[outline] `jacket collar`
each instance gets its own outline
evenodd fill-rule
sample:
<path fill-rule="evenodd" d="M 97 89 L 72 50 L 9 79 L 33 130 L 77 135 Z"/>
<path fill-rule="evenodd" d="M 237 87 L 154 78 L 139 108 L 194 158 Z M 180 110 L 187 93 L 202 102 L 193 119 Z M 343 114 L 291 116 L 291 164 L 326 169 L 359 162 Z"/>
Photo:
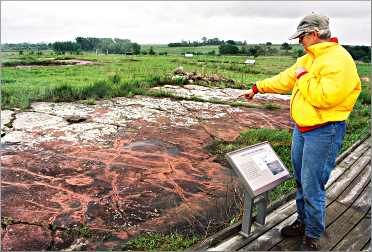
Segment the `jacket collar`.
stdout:
<path fill-rule="evenodd" d="M 329 41 L 325 42 L 323 42 L 312 45 L 305 49 L 306 52 L 314 58 L 315 57 L 317 57 L 324 53 L 327 49 L 336 45 L 338 45 L 338 40 L 336 37 L 332 37 Z"/>

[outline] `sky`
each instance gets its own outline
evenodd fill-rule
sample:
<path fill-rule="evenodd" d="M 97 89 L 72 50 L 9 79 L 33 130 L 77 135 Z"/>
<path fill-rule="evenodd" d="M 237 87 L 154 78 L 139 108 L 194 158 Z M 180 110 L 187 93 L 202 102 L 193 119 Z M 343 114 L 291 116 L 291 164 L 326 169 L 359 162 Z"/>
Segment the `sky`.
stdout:
<path fill-rule="evenodd" d="M 139 44 L 165 44 L 182 40 L 201 41 L 201 37 L 213 38 L 217 37 L 222 40 L 247 41 L 248 44 L 269 42 L 276 43 L 298 43 L 298 41 L 288 39 L 296 30 L 297 25 L 303 17 L 312 12 L 320 13 L 329 17 L 332 36 L 336 36 L 341 44 L 356 45 L 371 45 L 371 1 L 218 1 L 52 1 L 1 1 L 1 43 L 13 43 L 28 42 L 33 43 L 63 41 L 74 41 L 76 37 L 99 37 L 128 39 Z"/>

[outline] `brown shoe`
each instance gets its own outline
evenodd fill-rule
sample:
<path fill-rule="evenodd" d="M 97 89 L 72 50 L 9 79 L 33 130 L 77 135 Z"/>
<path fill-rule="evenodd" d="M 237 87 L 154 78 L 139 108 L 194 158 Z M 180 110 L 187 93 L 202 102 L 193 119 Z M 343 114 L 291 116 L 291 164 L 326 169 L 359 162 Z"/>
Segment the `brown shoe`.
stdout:
<path fill-rule="evenodd" d="M 318 251 L 320 249 L 318 244 L 319 240 L 311 237 L 306 236 L 305 235 L 303 239 L 302 250 L 305 251 Z"/>
<path fill-rule="evenodd" d="M 290 225 L 286 226 L 281 229 L 281 235 L 285 237 L 292 237 L 303 236 L 305 233 L 305 228 L 304 224 L 297 220 Z"/>

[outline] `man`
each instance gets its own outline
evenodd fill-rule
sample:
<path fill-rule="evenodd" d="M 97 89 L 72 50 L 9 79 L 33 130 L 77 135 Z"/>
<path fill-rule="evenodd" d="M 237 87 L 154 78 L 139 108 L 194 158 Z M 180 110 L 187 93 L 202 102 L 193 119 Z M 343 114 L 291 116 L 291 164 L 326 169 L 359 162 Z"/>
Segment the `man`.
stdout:
<path fill-rule="evenodd" d="M 252 88 L 242 95 L 246 99 L 252 99 L 256 93 L 291 93 L 290 110 L 291 119 L 295 122 L 292 139 L 291 157 L 294 170 L 294 177 L 297 183 L 296 202 L 298 216 L 296 221 L 292 224 L 283 228 L 280 233 L 286 237 L 304 236 L 303 245 L 305 250 L 315 250 L 319 248 L 318 243 L 320 236 L 325 230 L 325 185 L 334 166 L 337 154 L 341 147 L 345 132 L 345 121 L 351 112 L 361 90 L 361 86 L 355 63 L 349 53 L 338 43 L 337 38 L 331 38 L 328 17 L 313 13 L 303 18 L 299 24 L 296 32 L 290 39 L 298 38 L 307 54 L 297 59 L 296 63 L 286 70 L 271 78 L 256 82 Z"/>

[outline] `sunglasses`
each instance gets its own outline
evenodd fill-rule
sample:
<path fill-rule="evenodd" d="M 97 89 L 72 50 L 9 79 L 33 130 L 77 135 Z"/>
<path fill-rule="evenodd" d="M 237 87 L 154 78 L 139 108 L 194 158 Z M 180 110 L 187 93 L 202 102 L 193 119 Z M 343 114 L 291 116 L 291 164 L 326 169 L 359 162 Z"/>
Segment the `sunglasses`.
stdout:
<path fill-rule="evenodd" d="M 302 41 L 304 37 L 312 33 L 313 32 L 307 32 L 302 34 L 298 37 L 300 41 Z"/>

